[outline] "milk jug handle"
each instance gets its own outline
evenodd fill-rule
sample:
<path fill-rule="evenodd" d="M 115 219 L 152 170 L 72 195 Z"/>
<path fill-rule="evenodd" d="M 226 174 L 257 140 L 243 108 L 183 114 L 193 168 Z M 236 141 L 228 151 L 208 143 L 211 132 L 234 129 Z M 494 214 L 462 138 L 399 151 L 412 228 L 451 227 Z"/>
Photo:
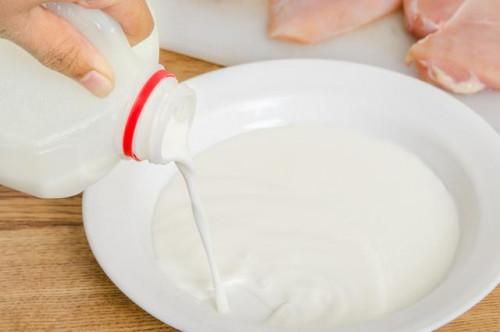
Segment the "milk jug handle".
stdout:
<path fill-rule="evenodd" d="M 116 56 L 126 54 L 133 54 L 127 39 L 119 23 L 101 10 L 84 8 L 76 4 L 68 3 L 59 3 L 53 2 L 47 4 L 47 8 L 70 23 L 111 63 L 113 63 Z"/>

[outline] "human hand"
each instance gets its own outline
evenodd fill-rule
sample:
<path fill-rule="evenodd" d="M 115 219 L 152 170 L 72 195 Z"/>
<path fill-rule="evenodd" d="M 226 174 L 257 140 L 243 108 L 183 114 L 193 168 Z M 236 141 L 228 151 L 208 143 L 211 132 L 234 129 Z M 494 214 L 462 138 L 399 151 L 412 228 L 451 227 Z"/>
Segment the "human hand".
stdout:
<path fill-rule="evenodd" d="M 96 96 L 101 97 L 107 96 L 112 90 L 114 86 L 114 77 L 112 69 L 103 56 L 74 28 L 66 21 L 44 7 L 44 3 L 51 2 L 46 0 L 0 0 L 0 37 L 8 39 L 19 45 L 30 53 L 44 65 L 61 73 L 77 81 Z M 152 31 L 154 24 L 151 14 L 144 0 L 58 0 L 58 2 L 73 2 L 88 8 L 101 9 L 118 21 L 122 27 L 131 45 L 134 45 L 146 38 Z"/>

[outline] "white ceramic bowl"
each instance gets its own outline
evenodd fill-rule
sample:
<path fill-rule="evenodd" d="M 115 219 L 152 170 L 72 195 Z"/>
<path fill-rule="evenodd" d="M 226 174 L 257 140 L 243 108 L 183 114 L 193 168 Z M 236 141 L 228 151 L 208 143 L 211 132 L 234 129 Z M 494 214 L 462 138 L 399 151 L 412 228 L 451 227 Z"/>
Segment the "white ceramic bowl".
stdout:
<path fill-rule="evenodd" d="M 257 128 L 278 126 L 295 123 L 319 123 L 362 131 L 397 142 L 418 155 L 437 173 L 454 197 L 459 208 L 462 234 L 456 259 L 446 279 L 430 294 L 414 305 L 388 315 L 380 320 L 367 322 L 337 330 L 353 332 L 430 331 L 457 317 L 476 303 L 497 285 L 500 279 L 500 137 L 483 120 L 454 98 L 431 86 L 393 72 L 357 64 L 319 60 L 288 60 L 258 63 L 228 68 L 197 77 L 188 82 L 198 93 L 199 109 L 192 131 L 192 146 L 195 153 L 231 136 Z M 141 307 L 162 321 L 184 331 L 275 331 L 261 326 L 218 315 L 212 307 L 198 305 L 196 301 L 169 282 L 155 261 L 151 232 L 151 223 L 157 197 L 163 186 L 175 170 L 172 166 L 156 166 L 145 163 L 123 162 L 104 179 L 86 191 L 83 208 L 86 232 L 94 254 L 104 270 L 119 288 Z"/>

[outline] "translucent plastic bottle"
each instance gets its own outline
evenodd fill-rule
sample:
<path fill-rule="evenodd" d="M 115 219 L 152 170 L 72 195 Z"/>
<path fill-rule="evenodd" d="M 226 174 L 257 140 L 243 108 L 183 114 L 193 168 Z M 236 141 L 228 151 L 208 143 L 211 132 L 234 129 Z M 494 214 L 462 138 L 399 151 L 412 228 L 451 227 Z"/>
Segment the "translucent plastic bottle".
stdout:
<path fill-rule="evenodd" d="M 176 81 L 174 76 L 163 69 L 157 62 L 157 47 L 154 42 L 140 46 L 144 56 L 140 57 L 129 45 L 119 25 L 102 11 L 85 9 L 73 4 L 51 4 L 49 8 L 70 22 L 107 58 L 114 71 L 116 82 L 114 91 L 105 100 L 95 97 L 71 80 L 44 67 L 23 50 L 9 42 L 0 40 L 0 184 L 40 197 L 53 198 L 70 196 L 80 192 L 110 171 L 120 159 L 129 158 L 163 164 L 181 158 L 196 103 L 193 91 Z"/>

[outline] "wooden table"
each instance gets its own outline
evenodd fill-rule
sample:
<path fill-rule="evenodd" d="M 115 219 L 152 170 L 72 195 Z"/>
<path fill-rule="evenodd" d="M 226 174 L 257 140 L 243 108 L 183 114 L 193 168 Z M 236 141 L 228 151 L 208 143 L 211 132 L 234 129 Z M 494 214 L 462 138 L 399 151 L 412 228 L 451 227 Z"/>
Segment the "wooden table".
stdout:
<path fill-rule="evenodd" d="M 0 331 L 176 331 L 166 326 L 136 306 L 112 284 L 97 264 L 87 244 L 82 225 L 80 196 L 58 200 L 42 200 L 30 197 L 0 186 Z M 440 332 L 479 332 L 500 332 L 500 286 L 495 291 L 474 308 L 444 328 Z M 162 52 L 161 61 L 171 70 L 177 73 L 181 80 L 218 68 L 218 66 L 169 52 Z"/>

